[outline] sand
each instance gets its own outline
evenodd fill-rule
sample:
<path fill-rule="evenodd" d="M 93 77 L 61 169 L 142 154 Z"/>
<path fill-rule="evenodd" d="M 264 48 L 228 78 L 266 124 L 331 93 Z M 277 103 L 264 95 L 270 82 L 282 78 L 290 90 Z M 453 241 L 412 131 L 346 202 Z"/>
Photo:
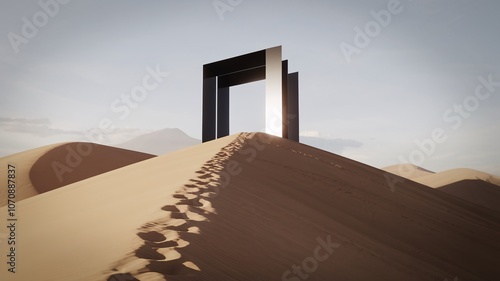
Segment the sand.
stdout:
<path fill-rule="evenodd" d="M 155 158 L 134 164 L 75 183 L 23 200 L 16 205 L 19 218 L 17 224 L 19 228 L 16 234 L 18 243 L 16 255 L 19 261 L 17 273 L 13 274 L 7 271 L 6 262 L 7 241 L 4 226 L 1 231 L 0 280 L 104 280 L 106 272 L 114 262 L 119 261 L 143 241 L 136 235 L 140 226 L 149 220 L 157 219 L 165 215 L 161 207 L 175 201 L 171 194 L 196 175 L 195 171 L 217 153 L 221 147 L 225 146 L 231 139 L 227 138 L 205 145 L 201 148 L 194 147 L 188 150 L 181 150 L 167 155 L 163 158 Z M 6 222 L 7 207 L 1 207 L 0 212 L 0 222 Z"/>
<path fill-rule="evenodd" d="M 59 143 L 38 148 L 6 156 L 0 158 L 0 178 L 1 182 L 0 195 L 0 206 L 5 206 L 7 203 L 7 188 L 4 188 L 7 181 L 7 173 L 8 165 L 10 164 L 16 167 L 17 191 L 17 200 L 20 200 L 31 197 L 38 194 L 38 193 L 33 186 L 29 176 L 29 172 L 33 164 L 43 155 L 55 147 L 60 146 L 65 144 Z"/>
<path fill-rule="evenodd" d="M 43 147 L 0 158 L 0 163 L 2 171 L 2 182 L 7 181 L 4 177 L 6 174 L 7 166 L 11 164 L 16 167 L 17 189 L 16 200 L 20 201 L 27 198 L 103 173 L 134 163 L 154 157 L 153 155 L 107 146 L 80 142 L 73 142 L 71 143 L 62 143 Z M 5 194 L 8 189 L 2 188 L 0 191 L 0 206 L 5 206 L 7 201 Z"/>
<path fill-rule="evenodd" d="M 29 172 L 31 181 L 34 187 L 38 193 L 42 193 L 76 182 L 113 170 L 138 162 L 155 157 L 154 155 L 97 144 L 78 142 L 74 142 L 58 146 L 42 156 L 34 163 Z"/>
<path fill-rule="evenodd" d="M 461 181 L 455 182 L 438 188 L 438 190 L 448 193 L 481 206 L 494 210 L 500 213 L 500 187 L 498 186 L 482 180 L 463 180 Z"/>
<path fill-rule="evenodd" d="M 425 185 L 439 190 L 486 208 L 492 209 L 496 211 L 500 211 L 500 177 L 487 173 L 471 169 L 461 168 L 452 169 L 436 173 L 411 164 L 399 164 L 383 168 L 385 171 Z"/>
<path fill-rule="evenodd" d="M 456 182 L 466 180 L 480 180 L 489 182 L 495 185 L 500 186 L 500 177 L 498 176 L 471 169 L 463 168 L 454 169 L 448 170 L 431 175 L 424 176 L 412 179 L 422 184 L 432 187 L 439 187 L 447 185 Z"/>
<path fill-rule="evenodd" d="M 482 180 L 500 186 L 500 176 L 498 176 L 468 168 L 456 168 L 436 173 L 414 165 L 412 164 L 398 164 L 382 168 L 383 170 L 431 187 L 435 188 L 440 187 L 464 180 Z"/>
<path fill-rule="evenodd" d="M 494 211 L 409 180 L 402 181 L 393 188 L 388 187 L 384 171 L 298 143 L 259 133 L 234 135 L 127 166 L 23 200 L 17 207 L 24 215 L 19 221 L 19 266 L 17 274 L 9 274 L 3 267 L 0 273 L 1 280 L 383 280 L 496 280 L 500 273 L 500 214 Z M 0 211 L 2 221 L 7 210 L 4 206 Z"/>

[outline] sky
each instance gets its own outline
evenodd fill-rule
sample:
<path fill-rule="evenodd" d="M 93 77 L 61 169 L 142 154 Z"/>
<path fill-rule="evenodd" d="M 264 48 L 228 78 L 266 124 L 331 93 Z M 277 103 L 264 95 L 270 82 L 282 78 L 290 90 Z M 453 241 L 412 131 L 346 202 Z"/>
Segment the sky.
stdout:
<path fill-rule="evenodd" d="M 500 34 L 500 2 L 496 0 L 362 0 L 358 1 L 252 0 L 133 1 L 129 0 L 43 0 L 37 1 L 11 0 L 0 2 L 0 157 L 51 143 L 67 141 L 93 141 L 108 145 L 118 144 L 145 133 L 166 128 L 178 128 L 195 138 L 201 139 L 201 110 L 202 66 L 208 63 L 276 46 L 282 46 L 284 59 L 289 59 L 289 72 L 299 71 L 300 117 L 301 141 L 375 167 L 410 162 L 436 172 L 459 167 L 471 168 L 500 175 Z M 264 131 L 265 81 L 259 81 L 231 88 L 231 134 L 243 131 Z"/>

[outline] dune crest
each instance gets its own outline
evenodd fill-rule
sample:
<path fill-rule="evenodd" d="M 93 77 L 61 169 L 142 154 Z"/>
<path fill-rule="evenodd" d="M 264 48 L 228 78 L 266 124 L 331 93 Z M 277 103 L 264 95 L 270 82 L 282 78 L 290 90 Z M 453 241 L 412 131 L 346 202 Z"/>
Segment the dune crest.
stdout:
<path fill-rule="evenodd" d="M 500 186 L 500 177 L 487 173 L 479 171 L 473 169 L 463 168 L 458 168 L 440 172 L 435 174 L 427 175 L 419 177 L 413 180 L 425 185 L 436 188 L 456 182 L 466 180 L 480 180 L 488 182 L 495 185 Z"/>

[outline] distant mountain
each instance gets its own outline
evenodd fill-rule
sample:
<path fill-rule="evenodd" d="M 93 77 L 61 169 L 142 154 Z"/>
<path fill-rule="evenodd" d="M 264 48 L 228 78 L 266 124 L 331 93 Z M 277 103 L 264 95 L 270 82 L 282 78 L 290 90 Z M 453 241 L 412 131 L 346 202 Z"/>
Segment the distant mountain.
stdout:
<path fill-rule="evenodd" d="M 201 143 L 201 141 L 191 137 L 178 128 L 167 128 L 162 130 L 157 131 L 139 136 L 128 141 L 114 146 L 116 147 L 150 154 L 159 155 L 165 154 L 170 152 Z"/>

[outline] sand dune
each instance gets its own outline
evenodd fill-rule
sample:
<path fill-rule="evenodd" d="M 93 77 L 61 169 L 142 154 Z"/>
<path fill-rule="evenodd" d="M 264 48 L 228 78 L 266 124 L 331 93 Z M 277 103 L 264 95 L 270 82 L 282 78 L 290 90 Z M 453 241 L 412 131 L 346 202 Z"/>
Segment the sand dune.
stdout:
<path fill-rule="evenodd" d="M 382 168 L 382 170 L 389 172 L 396 175 L 410 179 L 415 179 L 424 176 L 435 174 L 434 172 L 428 170 L 418 166 L 408 163 L 404 163 L 406 164 L 398 164 Z"/>
<path fill-rule="evenodd" d="M 382 168 L 386 171 L 406 178 L 433 188 L 438 188 L 439 190 L 484 207 L 499 211 L 500 201 L 500 177 L 472 169 L 458 168 L 436 173 L 432 172 L 420 167 L 410 164 L 400 164 Z"/>
<path fill-rule="evenodd" d="M 383 170 L 391 173 L 414 181 L 435 188 L 465 180 L 482 180 L 500 186 L 500 177 L 495 175 L 479 171 L 473 169 L 461 168 L 452 169 L 436 173 L 408 163 L 409 164 L 398 164 L 382 168 Z"/>
<path fill-rule="evenodd" d="M 3 183 L 7 182 L 7 173 L 8 165 L 10 164 L 16 167 L 17 192 L 16 196 L 18 201 L 39 194 L 34 188 L 29 177 L 29 171 L 38 158 L 52 149 L 63 144 L 54 144 L 6 156 L 0 158 L 0 179 L 2 183 L 0 190 L 0 206 L 5 206 L 7 203 L 7 188 L 4 188 Z"/>
<path fill-rule="evenodd" d="M 66 185 L 137 162 L 153 157 L 155 156 L 133 151 L 95 144 L 76 142 L 71 143 L 64 143 L 47 146 L 31 150 L 0 158 L 1 168 L 5 170 L 1 174 L 6 175 L 7 164 L 11 164 L 16 167 L 17 189 L 16 200 L 19 201 L 57 188 Z M 5 206 L 6 202 L 6 197 L 4 193 L 8 190 L 3 187 L 0 192 L 1 196 L 1 206 Z"/>
<path fill-rule="evenodd" d="M 120 168 L 22 201 L 17 208 L 23 212 L 22 227 L 18 233 L 20 266 L 15 276 L 0 270 L 0 278 L 11 280 L 324 280 L 496 280 L 500 274 L 500 214 L 447 194 L 411 181 L 404 181 L 392 192 L 387 185 L 384 171 L 298 143 L 260 133 L 234 135 Z M 0 217 L 7 211 L 2 207 Z M 5 254 L 0 261 L 5 265 Z"/>
<path fill-rule="evenodd" d="M 414 179 L 413 180 L 425 185 L 432 187 L 439 187 L 453 183 L 465 180 L 483 180 L 495 185 L 500 186 L 500 177 L 479 171 L 471 169 L 462 168 L 458 168 L 440 172 L 435 174 L 427 175 L 422 176 Z"/>
<path fill-rule="evenodd" d="M 148 221 L 164 217 L 166 213 L 160 208 L 176 200 L 171 196 L 177 189 L 196 175 L 195 171 L 217 153 L 232 138 L 225 138 L 199 147 L 177 152 L 161 157 L 157 157 L 74 183 L 18 202 L 17 209 L 23 216 L 18 222 L 22 227 L 17 233 L 18 246 L 16 255 L 22 262 L 17 273 L 13 274 L 6 271 L 6 227 L 0 231 L 2 252 L 0 259 L 2 266 L 0 272 L 0 280 L 105 280 L 113 263 L 119 261 L 143 241 L 137 234 L 139 227 Z M 7 207 L 1 207 L 0 212 L 0 221 L 6 222 Z"/>
<path fill-rule="evenodd" d="M 41 156 L 33 165 L 30 170 L 30 178 L 34 187 L 38 193 L 42 193 L 110 171 L 119 168 L 154 157 L 154 155 L 107 146 L 89 143 L 76 142 L 58 146 Z"/>

